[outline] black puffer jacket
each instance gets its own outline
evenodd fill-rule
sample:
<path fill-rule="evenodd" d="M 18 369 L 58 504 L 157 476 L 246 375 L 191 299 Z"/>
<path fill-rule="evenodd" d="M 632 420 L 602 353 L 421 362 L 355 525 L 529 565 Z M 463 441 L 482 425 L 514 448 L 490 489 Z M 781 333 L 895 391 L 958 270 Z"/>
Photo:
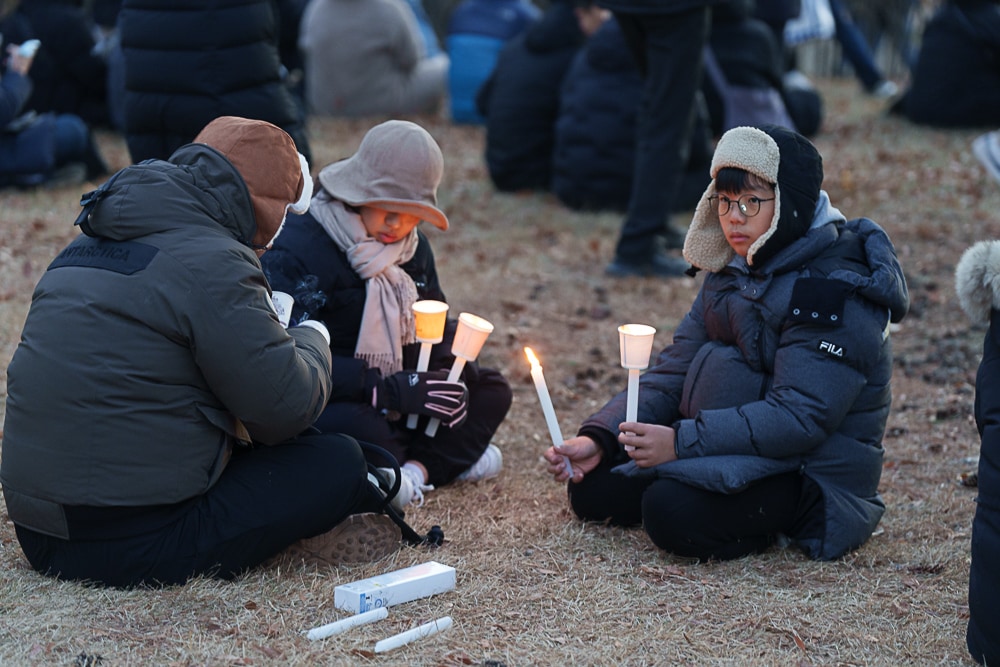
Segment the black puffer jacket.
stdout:
<path fill-rule="evenodd" d="M 994 0 L 967 0 L 946 2 L 930 20 L 924 30 L 920 51 L 912 73 L 910 87 L 891 109 L 902 114 L 914 122 L 941 127 L 982 127 L 995 128 L 1000 125 L 1000 4 Z"/>
<path fill-rule="evenodd" d="M 592 36 L 576 57 L 563 82 L 558 119 L 556 123 L 552 189 L 561 202 L 574 209 L 597 209 L 624 210 L 628 204 L 634 167 L 636 119 L 643 80 L 616 20 L 610 19 Z"/>
<path fill-rule="evenodd" d="M 273 289 L 291 294 L 295 300 L 291 320 L 293 324 L 307 318 L 321 321 L 327 325 L 331 339 L 333 387 L 330 402 L 365 400 L 364 390 L 368 379 L 368 369 L 365 363 L 354 356 L 361 325 L 366 295 L 366 283 L 352 268 L 346 255 L 309 213 L 303 216 L 290 215 L 274 245 L 262 258 L 262 265 Z M 400 266 L 414 280 L 419 298 L 447 301 L 438 281 L 432 249 L 426 237 L 418 230 L 419 242 L 414 257 Z M 434 345 L 431 368 L 447 368 L 453 362 L 449 345 Z M 415 344 L 404 347 L 404 367 L 415 367 L 420 345 Z M 471 374 L 475 371 L 475 363 L 465 366 Z"/>
<path fill-rule="evenodd" d="M 486 119 L 486 162 L 491 178 L 498 189 L 506 191 L 525 189 L 549 189 L 551 181 L 551 166 L 560 87 L 572 60 L 584 40 L 571 4 L 565 1 L 554 3 L 541 19 L 505 45 L 492 74 L 480 89 L 476 99 L 478 110 Z"/>
<path fill-rule="evenodd" d="M 4 37 L 4 44 L 21 43 L 29 38 L 38 38 L 42 43 L 29 73 L 34 84 L 34 91 L 25 108 L 41 112 L 73 113 L 92 125 L 107 125 L 109 121 L 107 105 L 107 63 L 92 51 L 95 45 L 91 22 L 77 0 L 25 0 L 20 3 L 15 17 L 22 17 L 29 34 L 19 34 L 17 30 L 0 29 Z"/>
<path fill-rule="evenodd" d="M 176 148 L 191 141 L 204 126 L 216 117 L 229 115 L 268 121 L 284 129 L 293 138 L 299 151 L 309 159 L 310 152 L 299 110 L 282 78 L 278 47 L 279 28 L 277 10 L 272 0 L 125 0 L 118 19 L 125 62 L 125 135 L 133 162 L 153 158 L 166 159 Z"/>
<path fill-rule="evenodd" d="M 978 495 L 972 530 L 969 587 L 969 620 L 967 632 L 967 643 L 971 656 L 978 662 L 992 665 L 1000 662 L 1000 569 L 996 566 L 1000 559 L 1000 378 L 1000 311 L 992 306 L 1000 300 L 996 287 L 1000 278 L 1000 241 L 987 241 L 974 244 L 963 256 L 956 269 L 956 290 L 963 308 L 975 326 L 987 325 L 982 357 L 976 378 L 975 418 L 981 439 L 980 459 L 978 469 Z"/>

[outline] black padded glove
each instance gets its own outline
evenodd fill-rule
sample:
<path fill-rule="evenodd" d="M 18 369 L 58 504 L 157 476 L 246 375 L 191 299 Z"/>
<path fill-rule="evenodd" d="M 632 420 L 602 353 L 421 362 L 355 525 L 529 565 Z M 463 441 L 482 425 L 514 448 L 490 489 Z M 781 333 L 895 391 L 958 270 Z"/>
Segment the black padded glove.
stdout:
<path fill-rule="evenodd" d="M 392 411 L 404 414 L 419 414 L 440 419 L 443 424 L 451 428 L 461 425 L 466 420 L 468 405 L 468 391 L 464 383 L 448 381 L 448 373 L 444 371 L 417 372 L 413 371 L 401 371 L 378 381 L 373 389 L 372 404 L 378 410 Z"/>

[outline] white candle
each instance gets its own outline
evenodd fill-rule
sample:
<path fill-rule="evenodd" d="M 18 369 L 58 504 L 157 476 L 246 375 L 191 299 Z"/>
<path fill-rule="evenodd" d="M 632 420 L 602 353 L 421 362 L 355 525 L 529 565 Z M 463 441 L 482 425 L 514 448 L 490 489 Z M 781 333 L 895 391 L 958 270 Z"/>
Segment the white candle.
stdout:
<path fill-rule="evenodd" d="M 413 309 L 415 332 L 415 338 L 421 345 L 416 370 L 418 372 L 424 372 L 428 370 L 431 351 L 433 345 L 441 342 L 446 324 L 446 318 L 449 307 L 446 303 L 435 300 L 420 300 L 413 303 Z M 407 419 L 407 428 L 416 429 L 419 416 L 415 414 L 410 414 Z"/>
<path fill-rule="evenodd" d="M 637 421 L 638 397 L 640 373 L 640 369 L 628 369 L 628 375 L 626 420 L 632 422 Z"/>
<path fill-rule="evenodd" d="M 563 438 L 543 374 L 543 370 L 537 358 L 529 347 L 525 347 L 524 350 L 531 367 L 530 373 L 538 396 L 553 445 L 556 449 L 564 443 Z M 563 456 L 565 468 L 572 478 L 572 466 L 568 457 Z"/>
<path fill-rule="evenodd" d="M 446 630 L 452 626 L 453 622 L 451 616 L 445 616 L 412 629 L 379 641 L 375 646 L 375 653 L 379 653 L 386 652 L 405 645 L 413 641 L 430 636 L 439 632 Z"/>
<path fill-rule="evenodd" d="M 449 382 L 457 382 L 466 362 L 471 362 L 476 360 L 487 338 L 494 328 L 493 324 L 482 318 L 470 313 L 460 313 L 455 334 L 452 344 L 452 354 L 456 357 L 449 376 Z M 429 421 L 425 431 L 425 436 L 434 437 L 440 423 L 440 418 L 433 417 Z"/>
<path fill-rule="evenodd" d="M 307 634 L 307 638 L 313 641 L 326 638 L 343 632 L 349 629 L 386 618 L 389 610 L 385 607 L 380 607 L 370 611 L 359 614 L 312 629 Z"/>
<path fill-rule="evenodd" d="M 434 344 L 426 342 L 421 342 L 419 355 L 416 370 L 418 372 L 426 372 L 429 366 L 430 354 Z M 407 428 L 413 429 L 417 428 L 419 415 L 415 414 L 410 414 L 407 419 Z"/>
<path fill-rule="evenodd" d="M 466 362 L 464 358 L 460 357 L 456 357 L 450 370 L 448 378 L 448 382 L 457 382 L 460 378 Z M 432 437 L 435 435 L 440 422 L 440 418 L 432 417 L 429 421 L 425 429 L 425 435 Z"/>
<path fill-rule="evenodd" d="M 633 422 L 637 421 L 639 381 L 640 377 L 640 371 L 648 367 L 655 329 L 647 325 L 639 324 L 626 324 L 618 327 L 621 353 L 621 367 L 628 369 L 628 377 L 626 411 L 626 421 Z M 628 451 L 634 451 L 634 447 L 625 444 L 624 449 Z"/>

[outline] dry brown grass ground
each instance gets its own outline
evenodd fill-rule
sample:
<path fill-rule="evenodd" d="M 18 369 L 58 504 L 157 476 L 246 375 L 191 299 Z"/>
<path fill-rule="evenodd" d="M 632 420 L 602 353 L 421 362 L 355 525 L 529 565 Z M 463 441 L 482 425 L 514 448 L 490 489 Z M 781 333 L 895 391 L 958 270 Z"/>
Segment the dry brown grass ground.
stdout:
<path fill-rule="evenodd" d="M 106 590 L 42 578 L 28 568 L 0 503 L 0 665 L 69 664 L 100 656 L 105 665 L 311 665 L 318 664 L 511 665 L 791 665 L 969 664 L 964 643 L 971 520 L 976 490 L 957 483 L 979 450 L 970 407 L 983 330 L 968 327 L 953 298 L 952 271 L 961 252 L 976 239 L 1000 238 L 1000 189 L 977 164 L 968 149 L 975 132 L 933 131 L 884 116 L 879 102 L 855 98 L 852 81 L 822 81 L 829 118 L 816 142 L 826 158 L 826 189 L 847 216 L 868 215 L 885 226 L 895 241 L 910 282 L 913 311 L 894 335 L 898 360 L 882 487 L 888 509 L 876 535 L 861 549 L 834 563 L 813 563 L 794 550 L 774 549 L 759 557 L 702 566 L 663 554 L 640 531 L 579 524 L 567 511 L 564 490 L 545 476 L 538 460 L 548 437 L 521 348 L 530 344 L 542 359 L 564 433 L 572 433 L 579 421 L 624 385 L 615 327 L 624 322 L 645 322 L 658 328 L 656 347 L 666 344 L 697 290 L 699 279 L 613 281 L 603 276 L 621 216 L 571 213 L 549 196 L 496 194 L 484 174 L 481 128 L 454 127 L 437 119 L 421 119 L 441 143 L 448 166 L 440 198 L 454 225 L 447 235 L 431 230 L 444 285 L 455 311 L 472 311 L 496 323 L 481 359 L 508 374 L 516 400 L 496 439 L 505 452 L 505 471 L 492 482 L 437 490 L 409 518 L 418 529 L 441 524 L 448 541 L 435 552 L 407 548 L 375 565 L 318 570 L 288 564 L 257 569 L 234 583 L 199 580 L 167 590 Z M 80 186 L 41 191 L 0 193 L 0 379 L 17 342 L 34 283 L 58 249 L 71 238 Z M 457 567 L 456 591 L 395 607 L 387 620 L 321 642 L 308 642 L 303 631 L 346 615 L 332 606 L 335 585 L 432 559 Z M 370 122 L 323 121 L 311 124 L 316 166 L 352 153 Z M 378 639 L 446 614 L 456 621 L 451 631 L 384 655 L 371 652 Z M 128 161 L 120 138 L 104 135 L 102 142 L 116 168 Z"/>

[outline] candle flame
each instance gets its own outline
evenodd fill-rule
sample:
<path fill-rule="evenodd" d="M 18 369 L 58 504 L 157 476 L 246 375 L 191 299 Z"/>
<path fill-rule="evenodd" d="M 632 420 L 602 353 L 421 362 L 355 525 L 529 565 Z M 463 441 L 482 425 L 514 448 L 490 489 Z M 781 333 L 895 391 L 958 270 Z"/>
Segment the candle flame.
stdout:
<path fill-rule="evenodd" d="M 533 352 L 530 347 L 524 347 L 524 351 L 527 358 L 532 367 L 540 366 L 540 362 Z"/>

